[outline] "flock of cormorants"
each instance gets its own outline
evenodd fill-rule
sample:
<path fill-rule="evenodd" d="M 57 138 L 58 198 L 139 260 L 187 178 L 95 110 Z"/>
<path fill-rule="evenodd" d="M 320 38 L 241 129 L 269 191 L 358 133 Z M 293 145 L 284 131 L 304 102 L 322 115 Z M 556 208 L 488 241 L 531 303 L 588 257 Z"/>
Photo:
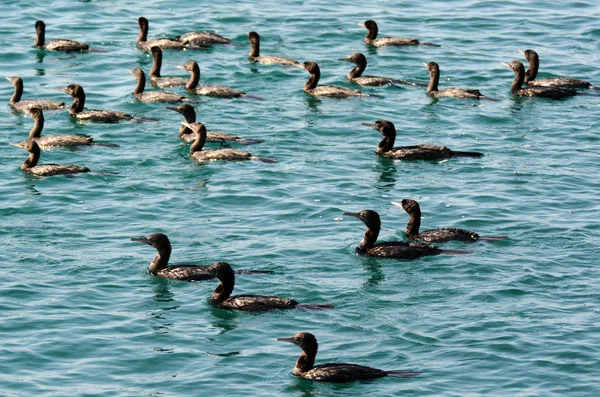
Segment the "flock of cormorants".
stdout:
<path fill-rule="evenodd" d="M 208 266 L 190 265 L 169 265 L 171 243 L 166 235 L 158 233 L 145 237 L 130 240 L 152 245 L 158 252 L 147 269 L 153 276 L 182 281 L 220 280 L 210 299 L 211 305 L 228 310 L 261 311 L 280 309 L 322 310 L 334 308 L 329 304 L 304 304 L 288 298 L 262 295 L 232 295 L 236 275 L 272 273 L 268 270 L 235 270 L 225 261 Z M 402 208 L 411 216 L 404 232 L 411 242 L 377 242 L 382 223 L 377 212 L 368 209 L 355 213 L 344 212 L 345 216 L 358 218 L 368 227 L 356 250 L 358 254 L 382 258 L 412 259 L 424 256 L 443 254 L 469 254 L 467 250 L 443 250 L 429 243 L 442 243 L 453 240 L 471 242 L 479 240 L 498 241 L 507 236 L 481 236 L 474 231 L 452 228 L 420 231 L 421 211 L 416 200 L 406 199 L 391 203 Z M 201 162 L 257 160 L 273 164 L 277 159 L 254 156 L 250 153 L 226 147 L 203 149 L 206 142 L 257 144 L 264 140 L 235 136 L 222 132 L 207 131 L 205 126 L 196 120 L 193 98 L 163 90 L 145 91 L 146 75 L 141 68 L 130 70 L 138 81 L 132 93 L 136 99 L 143 102 L 185 103 L 165 108 L 180 113 L 185 118 L 177 136 L 186 142 L 191 142 L 190 157 Z M 151 85 L 161 88 L 184 86 L 189 94 L 226 98 L 244 97 L 261 99 L 223 85 L 200 85 L 200 67 L 193 60 L 179 67 L 190 73 L 190 78 L 161 76 L 163 50 L 202 50 L 218 44 L 230 44 L 231 40 L 210 32 L 190 32 L 174 38 L 147 39 L 149 21 L 142 16 L 138 20 L 140 31 L 137 41 L 139 49 L 151 51 L 154 62 L 149 73 Z M 80 135 L 41 136 L 44 124 L 43 110 L 58 110 L 66 107 L 65 103 L 44 99 L 22 99 L 23 81 L 19 76 L 7 77 L 16 90 L 8 102 L 15 112 L 28 112 L 34 123 L 27 140 L 13 145 L 27 150 L 30 154 L 21 167 L 24 172 L 38 176 L 48 176 L 91 172 L 87 167 L 69 164 L 39 164 L 40 151 L 62 146 L 115 145 L 95 142 L 91 137 Z M 292 374 L 307 379 L 334 382 L 375 379 L 383 376 L 412 377 L 421 373 L 416 371 L 386 371 L 354 364 L 336 363 L 314 365 L 318 347 L 315 335 L 301 331 L 292 337 L 277 340 L 295 344 L 303 350 Z M 578 90 L 595 88 L 588 82 L 570 78 L 536 79 L 539 66 L 539 55 L 533 50 L 522 51 L 529 65 L 527 72 L 522 63 L 516 60 L 504 65 L 512 69 L 516 74 L 510 90 L 513 95 L 559 99 L 580 94 Z M 349 81 L 358 85 L 379 86 L 394 84 L 427 87 L 427 94 L 435 98 L 447 97 L 495 100 L 474 89 L 451 88 L 439 89 L 440 67 L 435 61 L 425 64 L 431 77 L 428 84 L 387 77 L 363 76 L 368 61 L 363 53 L 356 53 L 342 60 L 356 65 L 347 75 Z M 456 157 L 481 157 L 483 153 L 452 150 L 446 147 L 423 145 L 395 147 L 396 129 L 392 122 L 384 120 L 362 124 L 378 130 L 384 136 L 376 151 L 377 156 L 406 160 L 435 160 Z M 303 90 L 312 96 L 339 98 L 373 96 L 357 90 L 334 86 L 319 85 L 320 69 L 317 63 L 299 61 L 279 56 L 260 55 L 260 38 L 257 32 L 249 32 L 248 37 L 251 44 L 249 61 L 269 65 L 304 68 L 310 75 Z M 158 119 L 138 117 L 119 111 L 85 109 L 85 92 L 80 85 L 72 84 L 61 90 L 74 98 L 69 110 L 70 117 L 83 121 L 114 123 L 122 121 L 146 122 Z M 93 51 L 87 44 L 70 40 L 45 41 L 45 25 L 42 20 L 35 23 L 36 37 L 33 46 L 45 50 L 71 52 Z M 368 20 L 361 25 L 369 31 L 363 42 L 375 46 L 404 46 L 413 45 L 440 46 L 411 38 L 379 37 L 376 21 Z"/>

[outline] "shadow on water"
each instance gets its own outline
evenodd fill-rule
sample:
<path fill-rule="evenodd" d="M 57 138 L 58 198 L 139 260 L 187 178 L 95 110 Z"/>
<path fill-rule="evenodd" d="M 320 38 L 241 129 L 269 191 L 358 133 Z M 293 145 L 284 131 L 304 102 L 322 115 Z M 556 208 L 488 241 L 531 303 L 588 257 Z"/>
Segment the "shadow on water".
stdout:
<path fill-rule="evenodd" d="M 25 188 L 30 191 L 30 193 L 26 193 L 26 195 L 39 196 L 42 194 L 42 193 L 35 188 L 35 185 L 31 184 L 33 185 L 26 185 L 26 187 Z"/>
<path fill-rule="evenodd" d="M 169 334 L 169 328 L 174 325 L 167 316 L 168 312 L 179 309 L 180 305 L 174 304 L 175 301 L 173 293 L 170 291 L 168 281 L 164 280 L 157 280 L 157 283 L 154 287 L 154 293 L 153 300 L 155 304 L 153 309 L 148 312 L 148 318 L 156 322 L 152 325 L 153 333 L 157 335 Z"/>
<path fill-rule="evenodd" d="M 306 100 L 307 105 L 310 111 L 312 112 L 319 113 L 320 115 L 321 111 L 317 106 L 322 104 L 321 100 L 312 96 L 308 96 L 307 94 L 304 95 L 307 95 Z"/>
<path fill-rule="evenodd" d="M 395 176 L 397 172 L 397 168 L 393 161 L 389 159 L 379 157 L 377 163 L 374 168 L 374 172 L 378 174 L 378 179 L 373 187 L 380 190 L 384 191 L 388 191 L 392 190 L 395 186 L 396 180 Z"/>
<path fill-rule="evenodd" d="M 371 275 L 363 284 L 363 288 L 369 288 L 380 284 L 385 281 L 385 275 L 382 270 L 382 267 L 379 261 L 376 258 L 364 257 L 363 268 Z"/>
<path fill-rule="evenodd" d="M 334 392 L 338 395 L 355 395 L 355 393 L 351 393 L 349 389 L 353 388 L 356 382 L 340 383 L 321 383 L 296 377 L 296 381 L 289 387 L 298 391 L 299 392 L 298 396 L 305 397 L 311 397 L 323 395 L 324 389 Z"/>
<path fill-rule="evenodd" d="M 214 318 L 211 322 L 212 326 L 221 330 L 218 334 L 223 334 L 229 331 L 236 329 L 238 326 L 238 320 L 239 314 L 234 311 L 219 309 L 211 305 L 210 310 Z"/>

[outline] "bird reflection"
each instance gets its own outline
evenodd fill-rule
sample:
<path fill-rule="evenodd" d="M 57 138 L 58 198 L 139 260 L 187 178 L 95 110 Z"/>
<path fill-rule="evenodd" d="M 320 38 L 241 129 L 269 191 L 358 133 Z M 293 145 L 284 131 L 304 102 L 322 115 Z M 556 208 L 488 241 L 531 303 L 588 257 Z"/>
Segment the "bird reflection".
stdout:
<path fill-rule="evenodd" d="M 385 276 L 382 270 L 381 262 L 370 257 L 366 257 L 363 263 L 363 267 L 369 274 L 370 272 L 370 276 L 363 284 L 364 288 L 368 288 L 376 286 L 385 281 Z"/>
<path fill-rule="evenodd" d="M 397 171 L 397 168 L 393 161 L 384 158 L 380 158 L 380 161 L 378 161 L 373 170 L 378 173 L 379 177 L 377 182 L 374 187 L 381 190 L 385 191 L 389 191 L 396 186 L 395 185 L 396 180 L 395 175 Z"/>

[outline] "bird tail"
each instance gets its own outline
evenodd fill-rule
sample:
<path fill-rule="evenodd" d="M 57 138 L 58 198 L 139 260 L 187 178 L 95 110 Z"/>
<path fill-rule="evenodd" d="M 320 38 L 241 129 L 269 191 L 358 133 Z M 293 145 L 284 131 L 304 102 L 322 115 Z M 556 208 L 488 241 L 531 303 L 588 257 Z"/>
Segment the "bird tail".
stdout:
<path fill-rule="evenodd" d="M 272 274 L 275 272 L 271 270 L 259 270 L 243 269 L 239 269 L 234 271 L 235 274 L 240 274 L 244 275 L 251 274 Z"/>
<path fill-rule="evenodd" d="M 429 84 L 423 83 L 412 82 L 400 79 L 392 79 L 392 84 L 400 86 L 401 85 L 405 85 L 414 86 L 425 87 Z"/>
<path fill-rule="evenodd" d="M 296 307 L 300 310 L 306 311 L 307 310 L 313 310 L 317 311 L 330 309 L 334 309 L 335 306 L 331 304 L 298 304 Z"/>
<path fill-rule="evenodd" d="M 421 375 L 422 373 L 421 371 L 401 370 L 397 370 L 393 371 L 386 371 L 387 375 L 392 377 L 405 378 L 410 378 Z"/>
<path fill-rule="evenodd" d="M 478 152 L 458 151 L 452 151 L 452 153 L 454 156 L 461 157 L 482 157 L 483 155 L 483 153 Z"/>
<path fill-rule="evenodd" d="M 600 90 L 600 87 L 596 87 L 596 86 L 591 85 L 590 84 L 589 89 L 596 90 Z"/>
<path fill-rule="evenodd" d="M 265 98 L 249 94 L 244 94 L 241 96 L 248 99 L 257 100 L 265 100 Z"/>
<path fill-rule="evenodd" d="M 600 95 L 600 94 L 585 93 L 579 92 L 578 95 L 584 96 L 599 97 Z M 595 87 L 594 89 L 596 89 Z"/>
<path fill-rule="evenodd" d="M 241 140 L 237 140 L 236 142 L 243 145 L 249 145 L 262 143 L 265 141 L 262 139 L 239 139 Z"/>
<path fill-rule="evenodd" d="M 377 98 L 381 98 L 384 96 L 377 94 L 370 94 L 362 93 L 361 97 L 370 97 Z"/>
<path fill-rule="evenodd" d="M 275 158 L 260 157 L 256 156 L 252 156 L 250 159 L 252 160 L 259 161 L 266 163 L 276 163 L 278 160 Z"/>
<path fill-rule="evenodd" d="M 421 42 L 420 45 L 432 47 L 441 47 L 441 45 L 427 42 Z"/>
<path fill-rule="evenodd" d="M 135 117 L 132 120 L 135 122 L 141 123 L 142 122 L 156 122 L 160 121 L 159 119 L 155 118 L 136 117 Z"/>
<path fill-rule="evenodd" d="M 504 240 L 508 238 L 508 236 L 481 236 L 480 235 L 479 240 L 488 241 L 499 241 Z"/>
<path fill-rule="evenodd" d="M 110 143 L 105 143 L 93 142 L 93 145 L 97 146 L 108 147 L 119 147 L 119 145 L 118 144 Z"/>
<path fill-rule="evenodd" d="M 469 250 L 441 250 L 440 254 L 456 255 L 460 255 L 469 254 L 473 253 L 475 251 Z"/>

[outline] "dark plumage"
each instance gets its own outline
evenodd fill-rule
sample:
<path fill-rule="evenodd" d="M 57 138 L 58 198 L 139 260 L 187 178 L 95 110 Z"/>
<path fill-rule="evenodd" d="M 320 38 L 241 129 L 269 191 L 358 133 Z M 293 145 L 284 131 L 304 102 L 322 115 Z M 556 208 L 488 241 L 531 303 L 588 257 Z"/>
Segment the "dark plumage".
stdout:
<path fill-rule="evenodd" d="M 91 172 L 89 168 L 70 164 L 47 164 L 37 165 L 40 157 L 40 148 L 35 140 L 29 140 L 23 144 L 22 148 L 26 150 L 30 153 L 28 157 L 22 165 L 21 168 L 23 171 L 36 176 L 47 176 L 71 174 Z"/>
<path fill-rule="evenodd" d="M 89 46 L 84 43 L 71 40 L 60 39 L 47 42 L 45 40 L 45 24 L 42 20 L 37 20 L 35 26 L 36 34 L 36 38 L 34 42 L 34 46 L 41 49 L 66 52 L 85 51 L 89 50 Z"/>
<path fill-rule="evenodd" d="M 225 262 L 221 262 L 211 265 L 208 270 L 221 281 L 210 297 L 210 303 L 219 308 L 231 310 L 261 312 L 279 309 L 283 310 L 299 308 L 320 310 L 333 308 L 333 305 L 321 304 L 302 304 L 292 299 L 284 298 L 275 296 L 257 295 L 241 295 L 231 296 L 235 283 L 235 277 L 234 272 L 229 264 Z"/>
<path fill-rule="evenodd" d="M 202 85 L 198 86 L 200 79 L 200 69 L 198 65 L 195 61 L 190 61 L 183 65 L 176 66 L 177 68 L 181 68 L 191 73 L 191 76 L 186 85 L 186 89 L 192 93 L 198 95 L 222 98 L 233 98 L 246 96 L 245 92 L 238 91 L 223 85 Z"/>
<path fill-rule="evenodd" d="M 320 79 L 320 69 L 317 63 L 313 62 L 306 62 L 301 66 L 311 75 L 304 86 L 304 91 L 309 94 L 316 97 L 346 98 L 349 97 L 360 97 L 375 96 L 359 92 L 361 91 L 335 86 L 322 85 L 320 86 L 317 85 Z"/>
<path fill-rule="evenodd" d="M 86 97 L 85 92 L 81 86 L 76 84 L 71 84 L 62 90 L 73 97 L 73 103 L 69 109 L 70 116 L 78 120 L 106 123 L 117 123 L 123 120 L 137 120 L 134 116 L 123 112 L 106 110 L 96 110 L 92 109 L 84 110 L 84 108 Z"/>
<path fill-rule="evenodd" d="M 206 142 L 235 142 L 243 144 L 255 144 L 265 142 L 261 139 L 247 139 L 223 132 L 207 131 L 207 135 Z M 184 116 L 186 123 L 191 124 L 196 121 L 196 113 L 193 107 L 188 104 L 182 104 L 176 107 L 168 107 L 165 109 L 176 111 Z M 192 142 L 196 140 L 196 136 L 191 129 L 184 125 L 181 125 L 178 135 L 181 139 L 187 142 Z"/>
<path fill-rule="evenodd" d="M 194 143 L 190 146 L 190 156 L 199 161 L 205 162 L 221 160 L 226 161 L 235 161 L 256 160 L 271 163 L 278 161 L 275 159 L 252 156 L 251 153 L 229 148 L 207 149 L 203 149 L 207 135 L 205 125 L 199 122 L 190 123 L 184 122 L 183 125 L 189 128 L 193 133 L 195 137 Z"/>
<path fill-rule="evenodd" d="M 139 68 L 137 68 L 129 71 L 137 78 L 137 84 L 134 89 L 133 93 L 136 98 L 142 102 L 168 102 L 173 103 L 187 101 L 190 99 L 175 93 L 163 91 L 158 91 L 144 92 L 146 79 L 144 72 Z"/>
<path fill-rule="evenodd" d="M 383 46 L 399 46 L 420 45 L 424 45 L 436 47 L 441 46 L 436 44 L 430 43 L 422 43 L 418 40 L 414 38 L 385 37 L 377 37 L 378 33 L 378 26 L 376 22 L 372 20 L 368 20 L 363 23 L 358 25 L 363 27 L 367 29 L 369 33 L 364 37 L 364 42 L 378 47 Z"/>
<path fill-rule="evenodd" d="M 260 36 L 255 32 L 249 32 L 248 37 L 251 44 L 251 49 L 249 53 L 249 57 L 251 61 L 256 62 L 263 64 L 272 64 L 287 65 L 298 66 L 301 64 L 296 60 L 292 59 L 278 56 L 263 55 L 262 57 L 260 54 Z"/>
<path fill-rule="evenodd" d="M 427 89 L 427 94 L 437 98 L 448 97 L 461 98 L 484 99 L 494 99 L 483 95 L 479 90 L 471 89 L 453 88 L 441 89 L 443 90 L 438 89 L 438 85 L 440 77 L 440 72 L 439 65 L 433 61 L 427 64 L 423 63 L 430 73 L 430 80 Z"/>
<path fill-rule="evenodd" d="M 43 111 L 38 108 L 31 108 L 29 113 L 33 120 L 34 124 L 29 134 L 27 141 L 16 144 L 11 144 L 11 145 L 24 148 L 27 142 L 32 140 L 36 142 L 41 149 L 45 150 L 60 146 L 64 147 L 85 146 L 94 145 L 95 143 L 91 137 L 84 135 L 57 135 L 40 137 L 44 127 L 44 118 Z"/>
<path fill-rule="evenodd" d="M 444 146 L 421 145 L 397 147 L 393 147 L 396 137 L 396 129 L 392 122 L 385 120 L 378 120 L 373 124 L 363 123 L 361 124 L 378 130 L 384 137 L 378 146 L 376 153 L 379 156 L 395 159 L 410 160 L 436 160 L 454 157 L 480 157 L 484 154 L 477 152 L 454 151 Z"/>
<path fill-rule="evenodd" d="M 202 31 L 194 31 L 183 34 L 177 39 L 185 44 L 200 45 L 230 44 L 231 40 L 224 37 L 218 34 Z"/>
<path fill-rule="evenodd" d="M 9 101 L 9 104 L 14 110 L 22 112 L 27 111 L 32 108 L 39 108 L 45 110 L 57 110 L 65 107 L 65 103 L 47 99 L 35 99 L 21 100 L 23 92 L 23 80 L 17 76 L 6 77 L 6 79 L 12 83 L 15 89 L 15 90 Z"/>
<path fill-rule="evenodd" d="M 190 78 L 178 77 L 165 77 L 161 76 L 161 69 L 162 65 L 163 55 L 161 48 L 154 46 L 150 48 L 153 59 L 153 63 L 149 74 L 151 83 L 156 86 L 161 88 L 179 86 L 186 85 Z"/>
<path fill-rule="evenodd" d="M 554 78 L 537 79 L 537 77 L 539 66 L 539 55 L 533 50 L 529 49 L 525 51 L 518 50 L 524 55 L 529 65 L 529 67 L 525 74 L 524 83 L 530 86 L 563 87 L 561 88 L 579 88 L 586 89 L 593 88 L 591 83 L 580 79 L 560 77 Z"/>
<path fill-rule="evenodd" d="M 152 275 L 168 279 L 193 282 L 206 280 L 215 278 L 214 273 L 208 269 L 213 265 L 202 266 L 198 265 L 180 265 L 168 266 L 168 262 L 172 251 L 169 238 L 165 234 L 157 233 L 141 238 L 130 238 L 131 241 L 139 242 L 150 245 L 157 250 L 157 254 L 149 265 L 148 270 Z M 240 270 L 237 274 L 261 274 L 272 273 L 272 271 L 248 270 Z"/>
<path fill-rule="evenodd" d="M 511 86 L 511 93 L 518 96 L 527 97 L 539 97 L 553 99 L 559 99 L 566 98 L 578 95 L 578 91 L 571 89 L 566 89 L 551 87 L 546 87 L 536 86 L 523 88 L 522 86 L 525 78 L 525 70 L 523 64 L 519 61 L 515 60 L 508 64 L 504 63 L 501 64 L 512 69 L 515 73 L 515 77 Z"/>
<path fill-rule="evenodd" d="M 394 84 L 399 84 L 417 86 L 426 86 L 426 84 L 416 83 L 410 82 L 405 80 L 395 79 L 387 77 L 371 76 L 362 76 L 362 74 L 366 68 L 367 64 L 367 60 L 363 53 L 356 53 L 346 58 L 341 58 L 337 60 L 352 62 L 357 66 L 348 73 L 347 78 L 352 82 L 360 85 L 369 86 L 380 86 Z"/>
<path fill-rule="evenodd" d="M 277 341 L 292 343 L 300 347 L 302 352 L 293 370 L 293 375 L 310 380 L 338 383 L 348 382 L 360 380 L 369 380 L 388 376 L 404 378 L 410 378 L 421 374 L 421 372 L 415 371 L 387 371 L 361 365 L 342 363 L 329 363 L 318 365 L 314 365 L 318 349 L 318 344 L 314 335 L 306 332 L 300 332 L 289 338 L 277 338 Z"/>
<path fill-rule="evenodd" d="M 371 210 L 364 210 L 357 213 L 352 213 L 344 212 L 343 215 L 358 218 L 368 227 L 363 237 L 356 249 L 358 254 L 382 258 L 409 259 L 414 259 L 422 256 L 437 255 L 442 253 L 442 250 L 432 245 L 414 242 L 409 243 L 403 242 L 385 242 L 377 244 L 376 243 L 381 227 L 381 221 L 378 213 Z"/>
<path fill-rule="evenodd" d="M 210 47 L 205 45 L 195 44 L 179 41 L 178 38 L 161 38 L 148 40 L 147 38 L 149 25 L 149 21 L 144 17 L 139 17 L 138 20 L 140 31 L 137 38 L 137 43 L 139 47 L 146 50 L 150 50 L 153 46 L 163 49 L 175 49 L 179 50 L 188 49 L 206 49 Z"/>

